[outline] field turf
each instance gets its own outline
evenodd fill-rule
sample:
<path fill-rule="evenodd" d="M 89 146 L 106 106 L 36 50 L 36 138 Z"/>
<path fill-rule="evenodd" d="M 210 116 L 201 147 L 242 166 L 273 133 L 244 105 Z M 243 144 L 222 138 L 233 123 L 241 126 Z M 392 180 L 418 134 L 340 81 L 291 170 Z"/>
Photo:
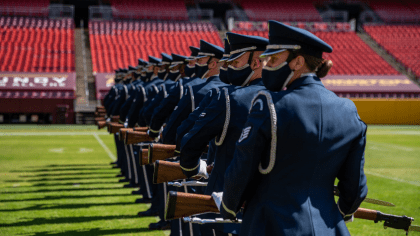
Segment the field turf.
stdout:
<path fill-rule="evenodd" d="M 150 204 L 133 204 L 137 196 L 131 195 L 132 189 L 124 189 L 115 176 L 119 170 L 110 168 L 109 164 L 115 156 L 115 146 L 112 136 L 103 131 L 99 131 L 93 126 L 12 126 L 0 125 L 0 235 L 90 235 L 168 235 L 168 231 L 148 231 L 147 226 L 158 219 L 154 217 L 142 218 L 137 217 L 137 212 L 147 210 Z M 364 203 L 361 207 L 379 210 L 385 213 L 410 216 L 416 219 L 413 224 L 420 225 L 420 126 L 368 126 L 368 137 L 365 170 L 367 175 L 369 191 L 368 197 L 393 202 L 397 207 L 387 207 Z M 390 229 L 384 230 L 382 224 L 364 220 L 356 219 L 353 223 L 347 225 L 352 235 L 405 235 L 405 231 Z M 409 235 L 420 235 L 420 233 L 414 232 Z"/>

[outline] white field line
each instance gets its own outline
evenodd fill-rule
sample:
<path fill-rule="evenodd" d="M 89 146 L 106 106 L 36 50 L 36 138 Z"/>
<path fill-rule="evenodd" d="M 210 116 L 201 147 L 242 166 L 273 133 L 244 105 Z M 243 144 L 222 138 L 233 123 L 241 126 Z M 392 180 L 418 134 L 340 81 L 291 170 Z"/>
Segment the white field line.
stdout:
<path fill-rule="evenodd" d="M 14 132 L 4 133 L 6 132 L 0 132 L 0 136 L 75 136 L 79 135 L 84 136 L 89 136 L 93 134 L 93 132 L 30 132 L 26 133 Z M 107 133 L 94 133 L 97 135 L 110 135 Z"/>
<path fill-rule="evenodd" d="M 93 135 L 99 143 L 107 153 L 109 157 L 110 157 L 112 161 L 115 161 L 116 159 L 115 155 L 113 154 L 100 138 L 97 133 L 94 133 Z"/>
<path fill-rule="evenodd" d="M 420 182 L 404 180 L 404 179 L 397 178 L 389 176 L 384 175 L 369 171 L 365 170 L 365 174 L 371 175 L 392 180 L 394 180 L 400 182 L 409 184 L 420 187 Z"/>

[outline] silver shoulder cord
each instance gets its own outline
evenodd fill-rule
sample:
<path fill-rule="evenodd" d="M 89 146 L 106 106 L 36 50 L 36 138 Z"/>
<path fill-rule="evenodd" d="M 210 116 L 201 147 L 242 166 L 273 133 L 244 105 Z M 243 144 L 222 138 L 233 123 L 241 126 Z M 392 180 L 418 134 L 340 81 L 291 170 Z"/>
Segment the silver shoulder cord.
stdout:
<path fill-rule="evenodd" d="M 201 224 L 214 223 L 242 223 L 242 220 L 240 219 L 232 220 L 220 218 L 210 219 L 202 219 L 197 217 L 191 216 L 193 217 L 183 217 L 183 221 L 186 222 Z"/>

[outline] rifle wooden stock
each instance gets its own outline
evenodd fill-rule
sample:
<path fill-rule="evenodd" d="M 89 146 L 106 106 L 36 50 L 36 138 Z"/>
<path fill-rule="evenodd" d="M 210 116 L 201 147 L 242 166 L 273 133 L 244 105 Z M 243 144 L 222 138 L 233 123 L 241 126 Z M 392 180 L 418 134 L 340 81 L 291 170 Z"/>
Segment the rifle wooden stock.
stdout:
<path fill-rule="evenodd" d="M 154 144 L 149 144 L 149 151 L 148 155 L 149 159 L 149 163 L 153 163 L 158 160 L 165 160 L 172 157 L 177 156 L 179 156 L 175 154 L 175 151 L 176 145 L 155 144 Z"/>
<path fill-rule="evenodd" d="M 119 139 L 120 141 L 124 141 L 124 140 L 126 136 L 126 132 L 134 130 L 131 128 L 121 128 L 119 131 Z"/>
<path fill-rule="evenodd" d="M 107 127 L 107 125 L 106 121 L 99 121 L 97 122 L 98 128 L 99 129 L 101 129 L 105 127 L 106 125 Z"/>
<path fill-rule="evenodd" d="M 137 131 L 145 132 L 148 131 L 148 127 L 136 127 L 132 130 Z"/>
<path fill-rule="evenodd" d="M 183 179 L 187 179 L 188 178 L 183 172 L 181 167 L 179 163 L 169 162 L 167 161 L 157 160 L 154 165 L 153 183 L 156 184 L 172 181 Z M 207 166 L 207 172 L 210 174 L 213 168 L 213 166 Z"/>
<path fill-rule="evenodd" d="M 377 217 L 377 211 L 375 210 L 368 209 L 362 208 L 358 208 L 356 212 L 354 213 L 354 217 L 357 218 L 362 219 L 375 221 Z"/>
<path fill-rule="evenodd" d="M 141 166 L 144 165 L 145 165 L 149 164 L 148 159 L 148 149 L 142 148 L 142 152 L 140 152 L 139 157 L 140 158 L 139 162 Z"/>
<path fill-rule="evenodd" d="M 119 116 L 111 116 L 111 122 L 118 122 L 119 120 Z"/>
<path fill-rule="evenodd" d="M 203 213 L 211 212 L 218 213 L 219 211 L 214 201 L 211 196 L 207 195 L 186 193 L 170 191 L 168 194 L 167 203 L 165 210 L 165 220 L 171 220 L 189 216 L 198 214 Z"/>
<path fill-rule="evenodd" d="M 95 110 L 96 111 L 101 110 L 105 110 L 105 107 L 103 106 L 97 106 Z"/>
<path fill-rule="evenodd" d="M 103 117 L 107 114 L 106 113 L 105 111 L 101 112 L 96 112 L 94 113 L 95 117 Z"/>
<path fill-rule="evenodd" d="M 94 118 L 95 123 L 96 122 L 101 121 L 106 121 L 105 117 L 98 117 Z"/>
<path fill-rule="evenodd" d="M 106 109 L 104 108 L 98 108 L 97 107 L 96 112 L 102 113 L 106 112 Z"/>
<path fill-rule="evenodd" d="M 132 144 L 144 142 L 149 142 L 154 141 L 154 139 L 148 136 L 149 135 L 145 132 L 137 131 L 127 131 L 126 134 L 125 144 Z"/>
<path fill-rule="evenodd" d="M 122 124 L 114 123 L 110 123 L 110 128 L 109 132 L 113 134 L 118 133 L 121 128 L 124 128 L 124 125 Z"/>

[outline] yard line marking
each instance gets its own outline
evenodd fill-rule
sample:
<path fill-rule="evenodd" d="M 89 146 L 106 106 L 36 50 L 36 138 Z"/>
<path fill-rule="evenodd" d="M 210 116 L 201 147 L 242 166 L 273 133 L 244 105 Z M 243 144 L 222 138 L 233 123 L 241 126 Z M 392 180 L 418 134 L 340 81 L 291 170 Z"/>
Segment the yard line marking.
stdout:
<path fill-rule="evenodd" d="M 419 186 L 420 188 L 420 182 L 414 181 L 410 181 L 394 177 L 387 176 L 373 172 L 364 170 L 365 174 L 373 175 L 375 176 L 384 178 L 397 181 L 409 184 L 416 186 Z"/>
<path fill-rule="evenodd" d="M 103 142 L 100 138 L 97 133 L 94 133 L 93 135 L 99 143 L 107 153 L 110 158 L 114 161 L 116 160 L 116 157 L 115 156 Z"/>
<path fill-rule="evenodd" d="M 21 132 L 23 133 L 17 132 L 11 132 L 7 133 L 3 132 L 0 132 L 0 136 L 71 136 L 78 135 L 85 136 L 89 135 L 89 136 L 93 134 L 93 132 L 31 132 L 27 133 Z M 107 133 L 94 133 L 97 135 L 110 135 Z"/>
<path fill-rule="evenodd" d="M 373 130 L 366 133 L 369 135 L 388 135 L 392 134 L 399 135 L 420 135 L 420 131 L 385 131 L 377 130 Z"/>
<path fill-rule="evenodd" d="M 372 148 L 373 149 L 378 148 L 376 149 L 381 149 L 378 147 L 375 147 L 375 146 L 375 145 L 380 146 L 382 146 L 382 148 L 387 149 L 389 150 L 390 148 L 397 149 L 404 151 L 408 151 L 409 152 L 414 151 L 414 148 L 406 147 L 407 146 L 393 144 L 377 142 L 368 140 L 367 143 L 369 144 L 373 144 L 373 147 L 374 147 L 376 148 Z"/>

